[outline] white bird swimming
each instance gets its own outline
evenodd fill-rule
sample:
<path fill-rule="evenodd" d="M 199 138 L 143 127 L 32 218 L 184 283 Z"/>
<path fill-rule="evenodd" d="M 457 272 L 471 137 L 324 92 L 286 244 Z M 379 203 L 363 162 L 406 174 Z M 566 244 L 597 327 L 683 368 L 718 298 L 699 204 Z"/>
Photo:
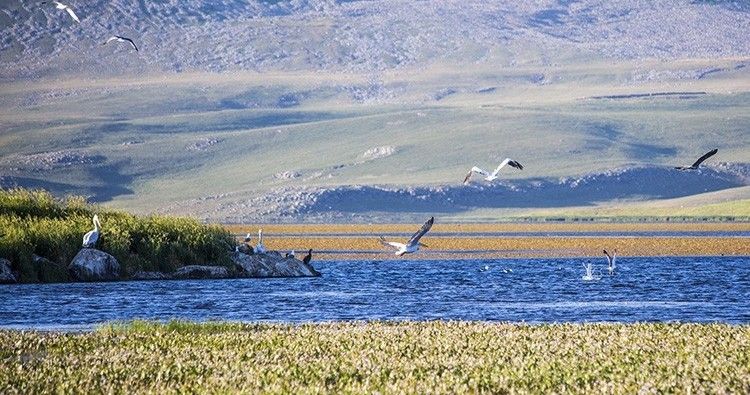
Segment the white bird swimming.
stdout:
<path fill-rule="evenodd" d="M 123 42 L 124 43 L 129 43 L 138 53 L 138 49 L 136 45 L 132 39 L 126 37 L 120 36 L 115 35 L 107 39 L 102 45 L 105 45 L 113 41 Z"/>
<path fill-rule="evenodd" d="M 509 165 L 522 171 L 523 166 L 518 162 L 509 158 L 502 161 L 494 171 L 491 175 L 490 173 L 476 166 L 474 166 L 466 176 L 464 180 L 464 184 L 468 183 L 469 179 L 471 178 L 472 174 L 476 173 L 485 176 L 484 180 L 490 182 L 496 180 L 499 172 L 504 166 Z"/>
<path fill-rule="evenodd" d="M 259 229 L 258 234 L 258 242 L 256 245 L 255 250 L 254 248 L 255 253 L 266 253 L 266 249 L 263 243 L 262 229 Z"/>
<path fill-rule="evenodd" d="M 80 21 L 76 14 L 74 12 L 69 6 L 64 4 L 57 1 L 53 1 L 52 3 L 55 4 L 56 8 L 60 10 L 65 10 L 76 22 L 80 23 Z M 41 3 L 43 5 L 48 3 L 50 3 L 46 1 Z"/>
<path fill-rule="evenodd" d="M 83 248 L 93 248 L 98 240 L 101 228 L 99 221 L 98 215 L 94 215 L 93 218 L 94 230 L 88 232 L 84 235 L 83 240 Z"/>
<path fill-rule="evenodd" d="M 384 237 L 380 235 L 380 242 L 382 245 L 396 249 L 395 255 L 399 256 L 403 256 L 404 254 L 417 252 L 420 246 L 424 247 L 428 247 L 428 246 L 419 242 L 419 241 L 430 229 L 434 222 L 434 217 L 429 218 L 422 226 L 409 240 L 406 244 L 386 241 Z"/>
<path fill-rule="evenodd" d="M 610 275 L 614 272 L 616 265 L 615 266 L 616 260 L 617 251 L 616 248 L 611 256 L 606 250 L 603 250 L 603 252 L 606 256 L 608 260 L 608 268 Z"/>

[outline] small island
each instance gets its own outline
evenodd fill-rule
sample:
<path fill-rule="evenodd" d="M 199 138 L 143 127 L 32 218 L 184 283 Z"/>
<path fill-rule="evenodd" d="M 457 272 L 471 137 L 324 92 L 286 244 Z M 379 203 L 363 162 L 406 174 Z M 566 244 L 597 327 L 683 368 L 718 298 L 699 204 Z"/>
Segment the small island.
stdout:
<path fill-rule="evenodd" d="M 276 251 L 256 253 L 245 245 L 239 245 L 227 229 L 220 226 L 202 224 L 194 219 L 162 216 L 139 217 L 123 212 L 105 209 L 88 203 L 83 197 L 56 198 L 46 191 L 21 189 L 0 190 L 0 283 L 36 283 L 90 281 L 249 278 L 280 277 L 311 277 L 321 275 L 313 266 L 292 256 L 284 256 Z M 82 247 L 84 235 L 91 231 L 93 216 L 100 225 L 92 225 L 97 230 L 95 242 L 86 247 Z"/>

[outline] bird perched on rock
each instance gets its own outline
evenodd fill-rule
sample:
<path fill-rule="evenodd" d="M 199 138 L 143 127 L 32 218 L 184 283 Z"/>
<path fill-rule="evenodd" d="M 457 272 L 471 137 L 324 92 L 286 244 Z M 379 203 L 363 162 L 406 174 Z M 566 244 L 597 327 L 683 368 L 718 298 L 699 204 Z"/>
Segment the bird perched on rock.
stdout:
<path fill-rule="evenodd" d="M 312 249 L 309 249 L 307 254 L 303 259 L 303 263 L 308 264 L 310 263 L 312 256 Z"/>
<path fill-rule="evenodd" d="M 93 218 L 94 229 L 86 233 L 83 238 L 83 248 L 93 248 L 96 244 L 99 238 L 101 227 L 99 220 L 98 215 L 94 215 Z"/>

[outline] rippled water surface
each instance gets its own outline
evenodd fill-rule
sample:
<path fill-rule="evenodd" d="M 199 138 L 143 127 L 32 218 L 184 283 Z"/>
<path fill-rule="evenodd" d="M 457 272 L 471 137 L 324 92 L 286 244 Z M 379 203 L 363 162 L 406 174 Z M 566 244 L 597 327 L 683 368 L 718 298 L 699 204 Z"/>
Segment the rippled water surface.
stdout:
<path fill-rule="evenodd" d="M 0 286 L 0 328 L 86 328 L 105 321 L 137 319 L 170 319 L 304 322 L 339 320 L 431 320 L 436 319 L 528 322 L 647 321 L 668 321 L 750 323 L 750 257 L 735 258 L 621 258 L 613 275 L 608 274 L 604 259 L 511 259 L 441 261 L 336 261 L 315 263 L 324 276 L 317 278 L 209 280 L 15 285 Z M 593 262 L 596 281 L 583 281 L 583 263 Z"/>

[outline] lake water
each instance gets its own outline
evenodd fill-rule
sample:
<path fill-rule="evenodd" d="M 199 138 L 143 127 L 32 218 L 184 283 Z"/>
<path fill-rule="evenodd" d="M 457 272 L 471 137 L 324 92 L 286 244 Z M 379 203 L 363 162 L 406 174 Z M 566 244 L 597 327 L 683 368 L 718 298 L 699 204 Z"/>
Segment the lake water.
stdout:
<path fill-rule="evenodd" d="M 98 323 L 115 320 L 146 319 L 164 320 L 169 319 L 304 322 L 343 320 L 468 320 L 530 322 L 602 322 L 664 321 L 750 323 L 750 257 L 720 258 L 649 258 L 619 258 L 615 274 L 609 275 L 605 259 L 524 259 L 381 261 L 332 261 L 314 263 L 324 276 L 317 278 L 205 280 L 199 281 L 151 281 L 104 283 L 40 284 L 0 286 L 0 328 L 69 329 L 89 328 Z M 583 281 L 583 263 L 593 262 L 598 281 Z"/>

